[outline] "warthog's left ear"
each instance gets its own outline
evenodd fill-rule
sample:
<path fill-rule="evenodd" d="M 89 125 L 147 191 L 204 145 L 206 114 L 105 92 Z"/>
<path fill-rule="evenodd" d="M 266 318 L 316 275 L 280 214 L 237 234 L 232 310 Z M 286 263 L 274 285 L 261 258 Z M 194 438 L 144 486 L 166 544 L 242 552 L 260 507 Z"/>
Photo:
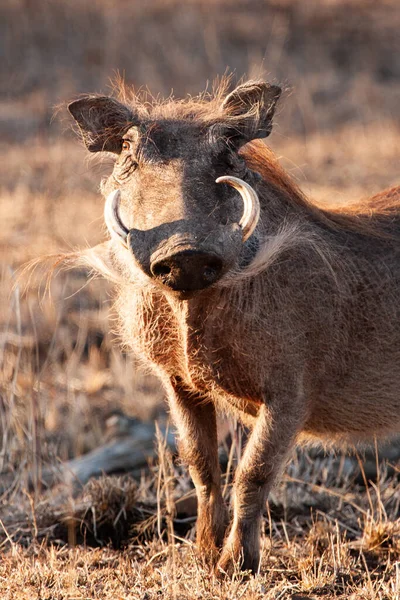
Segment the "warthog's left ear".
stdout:
<path fill-rule="evenodd" d="M 281 87 L 261 81 L 251 81 L 240 85 L 227 96 L 224 101 L 221 108 L 224 116 L 228 117 L 227 122 L 229 130 L 229 140 L 237 145 L 241 145 L 253 139 L 266 137 L 271 133 L 272 127 L 272 120 L 275 110 L 277 102 L 281 94 Z"/>
<path fill-rule="evenodd" d="M 132 126 L 137 124 L 137 116 L 127 107 L 113 98 L 105 96 L 85 96 L 69 104 L 68 109 L 77 123 L 84 142 L 89 151 L 93 152 L 104 151 L 119 153 L 121 149 L 122 139 L 123 134 Z"/>

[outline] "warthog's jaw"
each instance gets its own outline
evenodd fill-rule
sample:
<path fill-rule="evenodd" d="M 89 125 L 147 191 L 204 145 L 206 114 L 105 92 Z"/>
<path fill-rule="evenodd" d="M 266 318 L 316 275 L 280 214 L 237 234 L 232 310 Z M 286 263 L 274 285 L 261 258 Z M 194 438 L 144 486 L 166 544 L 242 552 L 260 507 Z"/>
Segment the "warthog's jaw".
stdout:
<path fill-rule="evenodd" d="M 244 209 L 240 222 L 222 226 L 217 226 L 205 219 L 203 223 L 191 220 L 184 220 L 163 224 L 148 230 L 127 229 L 119 214 L 120 191 L 116 190 L 107 197 L 104 213 L 106 224 L 112 238 L 131 250 L 138 265 L 153 281 L 184 299 L 192 296 L 196 293 L 215 284 L 228 271 L 232 268 L 239 256 L 244 242 L 251 236 L 258 223 L 260 210 L 257 194 L 246 182 L 234 177 L 227 176 L 216 179 L 217 183 L 225 182 L 238 190 L 243 199 Z"/>

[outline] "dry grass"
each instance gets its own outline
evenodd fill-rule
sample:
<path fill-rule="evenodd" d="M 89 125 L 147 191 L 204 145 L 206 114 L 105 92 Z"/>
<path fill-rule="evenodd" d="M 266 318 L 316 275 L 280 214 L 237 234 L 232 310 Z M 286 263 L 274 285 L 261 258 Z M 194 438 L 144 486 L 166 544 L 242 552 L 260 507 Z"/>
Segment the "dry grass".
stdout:
<path fill-rule="evenodd" d="M 166 502 L 167 486 L 175 497 L 181 496 L 188 484 L 187 477 L 164 456 L 169 466 L 160 481 L 160 467 L 155 467 L 137 486 L 128 478 L 105 478 L 87 485 L 78 498 L 66 500 L 62 510 L 54 510 L 54 499 L 50 496 L 35 504 L 31 496 L 25 503 L 27 514 L 20 510 L 19 528 L 13 532 L 2 522 L 5 553 L 0 568 L 0 580 L 7 598 L 147 598 L 196 598 L 207 599 L 310 598 L 325 597 L 379 599 L 396 599 L 399 593 L 400 525 L 396 520 L 399 507 L 399 490 L 397 481 L 385 479 L 368 493 L 333 475 L 328 469 L 317 470 L 306 455 L 292 464 L 283 482 L 273 494 L 265 524 L 261 573 L 253 579 L 237 572 L 231 581 L 217 581 L 198 556 L 192 543 L 194 518 L 175 517 L 171 501 L 168 511 Z M 15 514 L 10 526 L 15 529 Z"/>
<path fill-rule="evenodd" d="M 307 191 L 322 202 L 339 197 L 345 202 L 399 183 L 400 115 L 399 9 L 396 0 L 377 3 L 350 0 L 298 3 L 294 0 L 268 2 L 217 0 L 192 0 L 185 10 L 173 0 L 142 3 L 27 2 L 8 0 L 2 7 L 7 30 L 0 36 L 10 59 L 0 66 L 8 85 L 2 97 L 3 115 L 0 205 L 0 432 L 0 595 L 2 599 L 143 599 L 164 598 L 239 599 L 336 598 L 393 600 L 400 597 L 400 486 L 397 474 L 387 476 L 383 470 L 376 484 L 365 486 L 342 474 L 332 455 L 322 459 L 303 451 L 294 457 L 283 480 L 272 495 L 264 524 L 262 573 L 252 579 L 237 573 L 232 581 L 217 581 L 197 556 L 193 545 L 195 522 L 192 487 L 185 470 L 158 439 L 160 462 L 151 465 L 136 483 L 128 476 L 103 478 L 75 491 L 63 486 L 49 490 L 43 487 L 41 473 L 47 465 L 83 454 L 103 441 L 105 416 L 116 408 L 148 420 L 163 410 L 163 394 L 155 381 L 138 369 L 134 359 L 119 351 L 109 314 L 113 289 L 101 279 L 89 282 L 87 272 L 60 272 L 50 285 L 51 299 L 43 294 L 46 280 L 38 271 L 25 294 L 26 277 L 16 284 L 22 263 L 38 256 L 98 242 L 105 236 L 98 182 L 111 166 L 87 158 L 64 126 L 49 122 L 53 104 L 84 91 L 105 91 L 112 70 L 119 69 L 138 86 L 148 84 L 152 91 L 168 94 L 172 86 L 179 93 L 201 91 L 205 82 L 229 67 L 256 76 L 265 57 L 264 69 L 292 86 L 270 141 L 285 166 Z"/>

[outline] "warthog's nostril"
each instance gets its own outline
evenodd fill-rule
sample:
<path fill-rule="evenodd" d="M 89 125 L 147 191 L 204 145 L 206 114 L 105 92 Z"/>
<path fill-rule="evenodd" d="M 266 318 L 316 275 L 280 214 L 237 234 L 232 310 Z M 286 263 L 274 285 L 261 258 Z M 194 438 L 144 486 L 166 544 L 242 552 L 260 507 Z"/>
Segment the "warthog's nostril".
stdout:
<path fill-rule="evenodd" d="M 152 269 L 152 272 L 155 277 L 164 277 L 170 274 L 171 272 L 171 267 L 168 265 L 164 263 L 158 263 L 160 264 L 155 264 Z"/>

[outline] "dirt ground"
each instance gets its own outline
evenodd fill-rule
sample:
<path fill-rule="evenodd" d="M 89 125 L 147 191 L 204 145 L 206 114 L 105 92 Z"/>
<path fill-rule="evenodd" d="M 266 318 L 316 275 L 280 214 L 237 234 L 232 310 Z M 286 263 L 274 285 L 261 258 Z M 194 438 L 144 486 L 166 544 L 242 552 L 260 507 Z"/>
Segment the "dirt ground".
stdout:
<path fill-rule="evenodd" d="M 155 0 L 149 3 L 6 0 L 0 8 L 0 40 L 6 60 L 0 62 L 2 82 L 0 121 L 0 275 L 0 597 L 5 600 L 124 599 L 285 599 L 326 598 L 395 600 L 400 597 L 400 503 L 399 466 L 380 465 L 378 478 L 369 483 L 345 470 L 346 456 L 328 454 L 324 457 L 307 450 L 297 451 L 270 500 L 264 523 L 262 566 L 256 578 L 237 573 L 231 581 L 217 581 L 194 549 L 195 517 L 192 486 L 185 469 L 160 438 L 154 442 L 159 454 L 135 480 L 127 474 L 104 477 L 74 489 L 67 485 L 46 488 L 42 476 L 47 467 L 81 455 L 104 443 L 106 417 L 117 410 L 146 421 L 165 418 L 164 395 L 157 382 L 139 369 L 134 357 L 120 350 L 112 314 L 113 286 L 82 271 L 59 272 L 47 286 L 46 269 L 38 268 L 29 278 L 22 268 L 32 258 L 97 243 L 106 238 L 98 181 L 112 168 L 109 158 L 88 157 L 72 133 L 64 110 L 54 107 L 83 92 L 110 92 L 110 79 L 119 70 L 134 87 L 148 86 L 154 95 L 197 93 L 228 68 L 238 77 L 265 74 L 286 89 L 269 143 L 293 178 L 318 202 L 350 201 L 400 183 L 400 7 L 396 0 L 257 1 L 194 0 L 184 5 L 173 0 Z M 233 457 L 240 455 L 240 436 L 234 438 Z M 225 494 L 229 500 L 231 473 L 227 473 Z"/>

